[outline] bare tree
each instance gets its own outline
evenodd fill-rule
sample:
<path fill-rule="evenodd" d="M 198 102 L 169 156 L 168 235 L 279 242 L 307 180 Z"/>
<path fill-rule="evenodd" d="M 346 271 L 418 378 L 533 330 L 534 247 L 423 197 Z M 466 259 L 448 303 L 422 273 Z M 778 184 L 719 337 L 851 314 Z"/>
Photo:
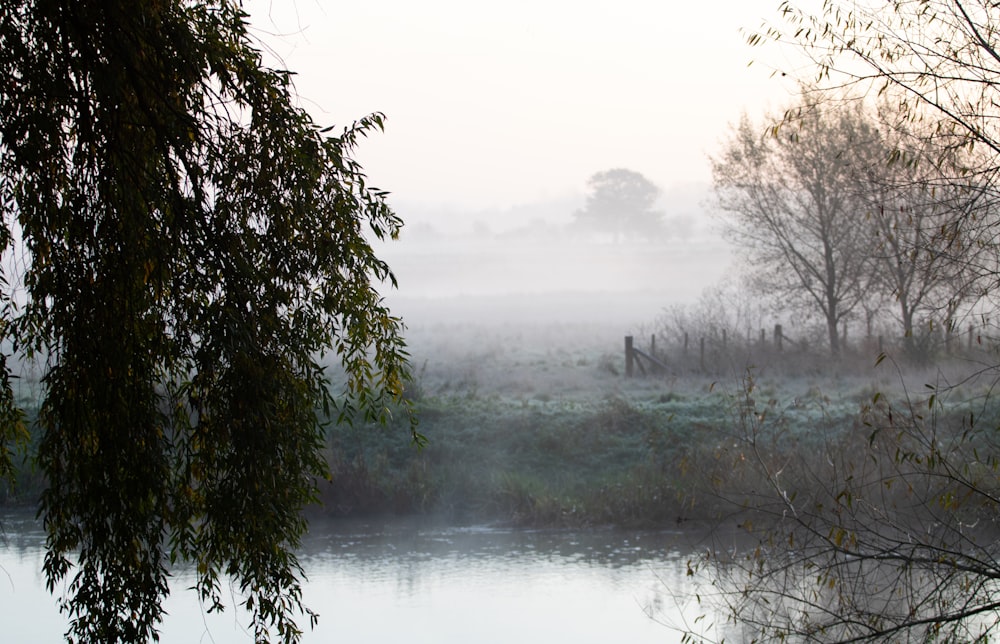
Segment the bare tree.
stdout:
<path fill-rule="evenodd" d="M 745 252 L 761 290 L 781 298 L 790 305 L 819 314 L 826 325 L 830 351 L 835 355 L 842 351 L 838 325 L 859 306 L 870 281 L 870 237 L 864 224 L 865 204 L 858 196 L 855 181 L 858 169 L 869 165 L 873 145 L 878 141 L 878 130 L 858 110 L 843 109 L 827 112 L 810 94 L 803 92 L 803 102 L 786 113 L 783 125 L 765 129 L 752 123 L 745 116 L 733 130 L 720 155 L 711 160 L 718 205 L 725 211 L 728 236 Z"/>
<path fill-rule="evenodd" d="M 963 190 L 968 194 L 956 212 L 964 221 L 952 220 L 943 236 L 950 237 L 946 254 L 962 267 L 960 279 L 977 298 L 991 297 L 998 284 L 997 207 L 1000 197 L 997 179 L 1000 168 L 1000 17 L 996 3 L 989 0 L 904 0 L 893 2 L 824 2 L 820 12 L 803 11 L 788 0 L 781 7 L 782 24 L 772 24 L 747 38 L 753 44 L 777 41 L 793 43 L 814 62 L 814 78 L 828 93 L 838 90 L 857 96 L 876 92 L 884 102 L 892 104 L 903 122 L 908 122 L 933 145 L 928 158 L 937 172 L 936 189 Z M 960 163 L 955 163 L 955 150 L 965 148 Z"/>
<path fill-rule="evenodd" d="M 782 3 L 781 15 L 785 25 L 771 25 L 747 38 L 753 44 L 775 41 L 795 42 L 814 63 L 815 77 L 829 87 L 850 88 L 853 95 L 873 90 L 890 99 L 909 120 L 932 125 L 935 137 L 956 136 L 963 142 L 984 146 L 991 151 L 989 166 L 996 170 L 996 159 L 1000 154 L 1000 109 L 996 99 L 1000 85 L 1000 13 L 992 0 L 898 0 L 894 2 L 824 2 L 820 13 L 811 13 L 788 1 Z"/>
<path fill-rule="evenodd" d="M 757 332 L 761 329 L 773 303 L 752 293 L 742 279 L 727 279 L 715 285 L 703 289 L 697 301 L 689 304 L 675 304 L 665 307 L 655 323 L 657 335 L 682 347 L 686 339 L 697 345 L 702 340 L 709 342 L 717 367 L 720 363 L 737 364 L 741 370 L 752 349 L 758 346 Z"/>
<path fill-rule="evenodd" d="M 1000 542 L 996 541 L 1000 518 L 1000 463 L 995 418 L 988 418 L 984 399 L 953 397 L 946 386 L 929 391 L 924 397 L 874 395 L 862 407 L 860 422 L 825 435 L 789 437 L 786 415 L 800 412 L 760 403 L 752 377 L 747 377 L 733 407 L 736 430 L 724 457 L 733 472 L 718 493 L 740 506 L 742 537 L 731 537 L 703 559 L 699 573 L 708 572 L 717 590 L 715 610 L 727 611 L 746 641 L 880 642 L 889 641 L 985 642 L 1000 626 Z"/>
<path fill-rule="evenodd" d="M 895 112 L 880 111 L 881 129 L 880 151 L 875 155 L 870 166 L 858 175 L 858 192 L 868 204 L 867 218 L 876 242 L 872 252 L 873 272 L 872 293 L 877 300 L 894 302 L 902 333 L 904 350 L 909 358 L 923 361 L 929 357 L 929 340 L 934 322 L 950 331 L 960 310 L 977 300 L 976 272 L 970 270 L 970 264 L 987 247 L 974 241 L 975 231 L 969 229 L 974 219 L 965 215 L 982 197 L 982 190 L 967 180 L 960 183 L 944 180 L 940 169 L 945 162 L 949 168 L 968 166 L 965 148 L 942 150 L 932 132 L 921 132 L 905 119 L 893 120 Z"/>
<path fill-rule="evenodd" d="M 863 405 L 858 422 L 821 438 L 808 451 L 788 449 L 780 410 L 755 404 L 751 381 L 737 413 L 739 456 L 752 465 L 748 484 L 729 493 L 754 519 L 743 524 L 750 541 L 732 557 L 717 549 L 720 597 L 751 638 L 802 641 L 986 641 L 1000 630 L 1000 466 L 995 389 L 1000 373 L 995 360 L 974 366 L 980 371 L 936 384 L 915 397 L 907 386 L 895 395 L 874 394 Z M 893 103 L 928 147 L 914 149 L 934 171 L 901 181 L 889 176 L 893 188 L 883 195 L 882 250 L 887 257 L 916 253 L 916 271 L 943 271 L 946 308 L 952 318 L 962 298 L 995 297 L 998 278 L 997 173 L 1000 165 L 1000 12 L 995 3 L 981 0 L 899 0 L 872 4 L 825 2 L 817 15 L 782 4 L 783 25 L 749 36 L 752 43 L 769 39 L 795 42 L 815 60 L 816 80 L 857 96 L 871 89 Z M 900 251 L 891 251 L 884 241 L 890 236 L 901 237 Z M 963 146 L 969 155 L 956 164 L 953 154 Z M 924 297 L 912 285 L 906 297 Z"/>

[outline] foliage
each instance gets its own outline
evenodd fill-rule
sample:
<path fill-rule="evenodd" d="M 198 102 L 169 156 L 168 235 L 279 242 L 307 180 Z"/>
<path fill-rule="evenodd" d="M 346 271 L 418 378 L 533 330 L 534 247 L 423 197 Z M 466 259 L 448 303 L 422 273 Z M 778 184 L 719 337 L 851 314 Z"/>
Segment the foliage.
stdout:
<path fill-rule="evenodd" d="M 724 598 L 750 638 L 837 641 L 985 641 L 997 630 L 997 458 L 994 354 L 959 381 L 964 386 L 981 377 L 985 394 L 979 400 L 961 401 L 953 382 L 932 380 L 923 395 L 888 399 L 878 392 L 867 400 L 861 421 L 842 452 L 824 451 L 825 463 L 786 457 L 762 440 L 772 417 L 750 403 L 738 422 L 758 486 L 734 492 L 732 497 L 756 513 L 751 545 L 738 557 L 722 561 Z M 771 26 L 749 36 L 751 44 L 778 40 L 795 43 L 815 64 L 813 77 L 826 99 L 877 95 L 896 117 L 886 162 L 872 167 L 873 213 L 880 240 L 878 249 L 900 272 L 887 275 L 904 324 L 927 292 L 935 291 L 946 324 L 952 324 L 963 300 L 978 303 L 984 319 L 995 309 L 996 263 L 996 175 L 1000 133 L 997 129 L 998 13 L 993 2 L 949 0 L 903 0 L 894 3 L 825 3 L 817 14 L 782 3 L 783 26 Z"/>
<path fill-rule="evenodd" d="M 733 509 L 719 498 L 719 485 L 735 485 L 733 477 L 742 471 L 730 461 L 737 438 L 732 429 L 731 398 L 705 380 L 690 378 L 680 390 L 635 379 L 618 395 L 591 388 L 579 398 L 560 396 L 547 400 L 492 395 L 428 394 L 418 407 L 422 424 L 436 439 L 419 453 L 406 448 L 401 432 L 339 426 L 330 429 L 334 481 L 323 490 L 325 511 L 339 516 L 414 512 L 440 515 L 461 521 L 499 521 L 536 526 L 618 525 L 656 527 L 712 523 Z M 826 442 L 834 444 L 851 431 L 859 406 L 861 380 L 839 385 L 802 376 L 786 382 L 769 381 L 757 390 L 762 402 L 784 410 L 781 439 L 786 449 L 813 453 Z"/>
<path fill-rule="evenodd" d="M 981 178 L 969 176 L 959 182 L 947 178 L 942 169 L 969 168 L 978 158 L 963 147 L 940 149 L 941 141 L 931 132 L 885 101 L 872 107 L 862 100 L 840 101 L 832 93 L 803 87 L 801 101 L 766 129 L 753 126 L 745 116 L 713 163 L 715 187 L 728 235 L 739 243 L 754 273 L 748 278 L 755 289 L 787 312 L 789 304 L 804 314 L 816 314 L 825 322 L 827 343 L 834 354 L 842 353 L 837 329 L 863 316 L 866 337 L 872 337 L 876 324 L 894 316 L 907 357 L 918 362 L 929 360 L 930 337 L 935 325 L 953 331 L 960 316 L 969 313 L 981 299 L 991 242 L 982 228 L 988 189 Z"/>
<path fill-rule="evenodd" d="M 835 87 L 854 87 L 857 94 L 872 90 L 891 99 L 901 113 L 914 123 L 927 122 L 934 126 L 928 129 L 939 142 L 938 150 L 947 151 L 950 145 L 966 143 L 987 148 L 989 152 L 983 159 L 991 168 L 1000 149 L 1000 126 L 996 120 L 999 52 L 996 39 L 1000 18 L 994 3 L 983 0 L 903 0 L 890 3 L 853 3 L 825 2 L 820 12 L 812 13 L 787 0 L 781 4 L 780 13 L 787 26 L 771 25 L 747 38 L 752 45 L 775 40 L 795 43 L 813 62 L 814 80 Z"/>
<path fill-rule="evenodd" d="M 806 448 L 787 431 L 789 410 L 762 400 L 750 378 L 733 409 L 738 435 L 727 458 L 733 469 L 732 477 L 720 477 L 717 493 L 737 506 L 746 535 L 735 553 L 730 542 L 712 552 L 710 571 L 718 596 L 747 640 L 842 641 L 926 640 L 967 641 L 987 639 L 996 629 L 997 484 L 996 406 L 989 393 L 976 402 L 945 400 L 957 391 L 949 385 L 929 387 L 925 397 L 890 400 L 878 393 L 869 397 L 853 430 Z M 882 128 L 867 151 L 860 144 L 831 157 L 839 162 L 849 152 L 853 166 L 840 191 L 857 195 L 868 210 L 864 225 L 876 242 L 857 256 L 871 264 L 873 280 L 863 292 L 896 300 L 910 357 L 927 349 L 917 345 L 915 312 L 933 315 L 943 308 L 946 324 L 953 320 L 960 304 L 978 295 L 968 289 L 979 280 L 995 283 L 994 244 L 985 231 L 995 224 L 988 214 L 989 186 L 980 176 L 951 181 L 946 172 L 970 165 L 966 150 L 941 148 L 934 134 L 905 119 L 895 128 Z M 777 131 L 799 125 L 797 112 L 789 112 Z M 832 113 L 858 108 L 832 102 L 821 105 Z M 986 368 L 983 378 L 995 382 L 995 368 Z M 981 354 L 992 365 L 995 355 Z"/>
<path fill-rule="evenodd" d="M 587 183 L 590 190 L 584 208 L 575 213 L 575 225 L 582 229 L 592 231 L 610 233 L 617 242 L 622 238 L 645 238 L 657 236 L 661 232 L 663 212 L 653 209 L 660 194 L 660 189 L 641 174 L 627 169 L 617 168 L 596 173 L 589 178 Z"/>
<path fill-rule="evenodd" d="M 666 438 L 661 444 L 653 440 L 667 413 L 660 405 L 636 404 L 617 397 L 580 404 L 564 400 L 523 402 L 491 397 L 430 397 L 419 405 L 421 421 L 437 439 L 419 452 L 407 448 L 399 432 L 340 426 L 330 430 L 331 455 L 335 455 L 332 484 L 323 490 L 325 510 L 336 515 L 362 515 L 388 512 L 440 514 L 460 521 L 483 520 L 547 526 L 601 524 L 654 525 L 677 518 L 679 503 L 673 499 L 680 482 L 672 466 L 673 442 Z M 709 401 L 693 401 L 687 405 L 711 416 L 714 409 Z M 655 502 L 652 497 L 655 489 L 661 495 Z"/>
<path fill-rule="evenodd" d="M 400 398 L 407 369 L 401 322 L 387 311 L 374 285 L 393 276 L 370 247 L 365 235 L 394 236 L 401 224 L 350 156 L 359 138 L 382 126 L 382 115 L 373 115 L 335 135 L 319 129 L 293 99 L 289 72 L 265 69 L 248 35 L 247 16 L 236 2 L 50 2 L 3 0 L 0 4 L 0 158 L 3 250 L 27 253 L 24 275 L 7 274 L 0 318 L 2 336 L 29 357 L 45 361 L 38 461 L 48 481 L 39 509 L 48 535 L 44 568 L 51 591 L 68 581 L 61 609 L 71 616 L 70 640 L 88 642 L 137 642 L 155 638 L 169 573 L 165 562 L 183 559 L 196 563 L 198 593 L 211 611 L 222 609 L 223 578 L 231 577 L 251 614 L 255 639 L 299 640 L 295 614 L 302 611 L 299 562 L 293 552 L 307 526 L 299 511 L 316 497 L 316 480 L 326 476 L 320 411 L 338 405 L 340 420 L 380 417 L 390 399 Z M 0 390 L 2 444 L 20 430 L 18 410 L 12 408 L 9 358 Z M 334 401 L 320 357 L 334 353 L 349 373 L 346 403 Z M 21 279 L 26 291 L 22 297 L 12 287 Z"/>

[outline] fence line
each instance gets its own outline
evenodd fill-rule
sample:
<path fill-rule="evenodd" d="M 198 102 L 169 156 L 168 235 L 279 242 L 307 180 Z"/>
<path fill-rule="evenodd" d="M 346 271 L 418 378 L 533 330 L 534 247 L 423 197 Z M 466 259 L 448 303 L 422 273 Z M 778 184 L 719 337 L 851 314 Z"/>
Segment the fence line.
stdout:
<path fill-rule="evenodd" d="M 691 353 L 691 334 L 684 330 L 677 343 L 670 343 L 661 337 L 659 343 L 655 333 L 650 335 L 648 352 L 637 347 L 633 336 L 625 336 L 625 376 L 633 377 L 637 368 L 642 375 L 695 369 L 704 373 L 716 371 L 727 358 L 730 362 L 737 358 L 766 358 L 772 361 L 791 360 L 808 356 L 831 357 L 825 344 L 812 344 L 807 340 L 797 340 L 787 335 L 782 324 L 775 324 L 769 335 L 766 329 L 760 329 L 758 341 L 753 342 L 749 331 L 745 342 L 731 342 L 727 329 L 723 328 L 718 334 L 699 336 L 696 343 L 698 352 L 696 362 Z M 900 357 L 930 361 L 937 359 L 967 357 L 976 353 L 995 351 L 1000 347 L 1000 339 L 986 334 L 984 326 L 978 334 L 975 325 L 969 324 L 964 332 L 939 329 L 935 332 L 924 334 L 908 343 L 902 338 L 887 339 L 884 335 L 868 336 L 851 347 L 843 336 L 840 359 L 856 358 L 872 359 L 885 353 L 899 352 Z M 908 345 L 913 355 L 904 355 Z M 960 339 L 964 334 L 966 342 L 962 343 Z"/>

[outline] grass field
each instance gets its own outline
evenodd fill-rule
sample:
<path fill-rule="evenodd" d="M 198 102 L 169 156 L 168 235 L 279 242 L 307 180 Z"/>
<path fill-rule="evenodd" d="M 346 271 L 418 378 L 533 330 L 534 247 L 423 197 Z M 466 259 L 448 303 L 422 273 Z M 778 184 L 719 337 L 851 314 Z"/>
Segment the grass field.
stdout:
<path fill-rule="evenodd" d="M 771 458 L 799 462 L 801 471 L 815 470 L 865 441 L 864 413 L 879 392 L 883 401 L 930 395 L 924 385 L 952 375 L 930 368 L 902 377 L 889 360 L 874 369 L 874 360 L 855 361 L 848 367 L 815 360 L 796 367 L 742 364 L 736 357 L 710 376 L 683 370 L 647 378 L 624 378 L 623 341 L 617 326 L 549 323 L 534 325 L 476 324 L 426 325 L 409 331 L 415 378 L 409 389 L 428 445 L 419 450 L 410 442 L 404 413 L 385 426 L 330 425 L 326 440 L 333 481 L 321 483 L 322 506 L 313 511 L 335 516 L 405 513 L 431 514 L 457 521 L 497 521 L 528 525 L 607 525 L 648 526 L 719 520 L 732 510 L 733 497 L 757 484 L 747 463 L 749 448 L 766 446 Z M 980 419 L 993 413 L 991 400 L 981 401 L 987 386 L 971 383 L 950 390 L 947 404 L 956 411 L 981 405 L 975 412 Z M 18 488 L 0 490 L 5 503 L 33 503 L 45 482 L 27 461 L 20 471 Z M 30 409 L 39 393 L 23 378 L 20 401 Z M 748 444 L 748 418 L 752 421 L 756 446 Z"/>
<path fill-rule="evenodd" d="M 733 364 L 727 373 L 707 375 L 677 373 L 645 378 L 624 378 L 622 340 L 607 329 L 568 325 L 516 327 L 466 325 L 429 327 L 414 333 L 412 343 L 417 375 L 413 389 L 422 432 L 430 443 L 420 452 L 409 443 L 403 427 L 332 427 L 329 445 L 335 479 L 323 490 L 326 513 L 405 512 L 438 513 L 458 519 L 497 520 L 536 525 L 597 524 L 647 525 L 714 520 L 726 512 L 727 501 L 717 497 L 717 490 L 737 484 L 746 438 L 742 415 L 750 403 L 762 419 L 759 440 L 768 441 L 774 453 L 812 457 L 837 452 L 864 431 L 860 417 L 875 395 L 902 396 L 918 382 L 943 375 L 929 370 L 912 374 L 906 384 L 888 362 L 877 369 L 835 369 L 828 363 L 794 370 Z"/>

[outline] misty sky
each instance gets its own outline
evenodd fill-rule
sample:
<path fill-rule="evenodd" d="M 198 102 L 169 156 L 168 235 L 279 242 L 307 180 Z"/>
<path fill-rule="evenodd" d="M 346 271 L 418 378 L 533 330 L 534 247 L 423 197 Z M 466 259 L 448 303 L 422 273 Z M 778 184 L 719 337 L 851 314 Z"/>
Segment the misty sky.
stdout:
<path fill-rule="evenodd" d="M 773 66 L 788 67 L 789 50 L 749 48 L 739 28 L 754 29 L 764 20 L 777 21 L 779 0 L 717 0 L 713 2 L 514 0 L 492 4 L 450 0 L 370 0 L 351 2 L 253 0 L 247 3 L 255 33 L 289 69 L 297 72 L 296 88 L 305 106 L 322 125 L 342 125 L 376 109 L 388 115 L 387 132 L 365 142 L 357 155 L 374 185 L 391 191 L 396 209 L 433 209 L 472 212 L 582 196 L 587 177 L 600 170 L 623 166 L 640 172 L 665 189 L 711 180 L 706 155 L 714 150 L 728 125 L 745 109 L 754 116 L 787 103 L 793 84 L 770 78 Z"/>

